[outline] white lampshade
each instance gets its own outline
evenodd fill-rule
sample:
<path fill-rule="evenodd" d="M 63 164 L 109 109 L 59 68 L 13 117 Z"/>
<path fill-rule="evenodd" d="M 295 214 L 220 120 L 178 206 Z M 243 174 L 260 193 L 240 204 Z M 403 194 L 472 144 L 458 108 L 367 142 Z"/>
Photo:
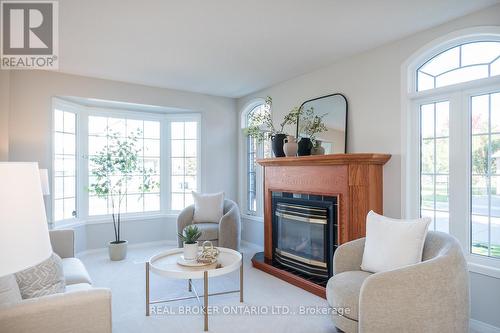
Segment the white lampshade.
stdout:
<path fill-rule="evenodd" d="M 0 277 L 14 273 L 37 264 L 47 259 L 52 254 L 42 193 L 42 187 L 40 179 L 40 174 L 37 163 L 0 162 Z"/>
<path fill-rule="evenodd" d="M 41 169 L 39 170 L 40 174 L 40 177 L 42 189 L 42 193 L 45 197 L 45 195 L 50 195 L 50 190 L 48 176 L 48 170 L 46 169 Z"/>

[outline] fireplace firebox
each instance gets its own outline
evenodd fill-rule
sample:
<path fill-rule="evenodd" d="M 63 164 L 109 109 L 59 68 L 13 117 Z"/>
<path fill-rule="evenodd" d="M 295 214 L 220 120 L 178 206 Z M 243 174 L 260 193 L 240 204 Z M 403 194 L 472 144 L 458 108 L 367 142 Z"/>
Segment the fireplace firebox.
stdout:
<path fill-rule="evenodd" d="M 332 259 L 337 244 L 337 223 L 338 219 L 337 208 L 337 197 L 316 195 L 285 193 L 287 192 L 272 192 L 273 229 L 273 262 L 275 266 L 293 273 L 317 284 L 325 286 L 328 280 L 332 275 Z"/>

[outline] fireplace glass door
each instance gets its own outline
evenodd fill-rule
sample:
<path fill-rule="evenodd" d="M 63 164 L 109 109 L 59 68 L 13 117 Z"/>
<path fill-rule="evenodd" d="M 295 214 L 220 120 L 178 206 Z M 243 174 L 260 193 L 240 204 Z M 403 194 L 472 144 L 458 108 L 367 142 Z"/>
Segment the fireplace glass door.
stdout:
<path fill-rule="evenodd" d="M 277 236 L 275 247 L 275 259 L 282 264 L 312 276 L 323 277 L 328 277 L 327 259 L 328 223 L 329 214 L 328 209 L 329 208 L 284 202 L 278 202 L 275 207 L 275 217 Z"/>

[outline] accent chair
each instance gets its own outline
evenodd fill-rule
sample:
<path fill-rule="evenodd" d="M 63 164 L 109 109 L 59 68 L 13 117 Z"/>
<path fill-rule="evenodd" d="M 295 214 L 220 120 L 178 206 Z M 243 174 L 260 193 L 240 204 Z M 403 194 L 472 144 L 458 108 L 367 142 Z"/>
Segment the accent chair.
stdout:
<path fill-rule="evenodd" d="M 454 237 L 444 233 L 428 231 L 423 250 L 422 262 L 397 269 L 378 273 L 372 273 L 360 270 L 364 250 L 365 238 L 358 239 L 341 245 L 334 254 L 333 265 L 334 276 L 329 279 L 326 289 L 328 303 L 334 308 L 347 308 L 351 310 L 342 315 L 334 314 L 333 321 L 336 327 L 347 333 L 358 332 L 366 333 L 385 332 L 416 332 L 439 333 L 446 332 L 465 333 L 469 331 L 469 286 L 467 265 L 460 244 Z"/>
<path fill-rule="evenodd" d="M 218 223 L 209 222 L 197 223 L 193 223 L 193 219 L 195 206 L 191 205 L 181 211 L 177 219 L 177 230 L 180 234 L 188 225 L 194 224 L 198 227 L 202 234 L 198 241 L 201 242 L 209 240 L 215 245 L 218 246 L 233 249 L 239 251 L 241 236 L 241 221 L 239 207 L 233 200 L 224 199 L 224 206 L 223 215 Z M 179 248 L 183 246 L 182 242 L 178 237 L 178 242 Z"/>

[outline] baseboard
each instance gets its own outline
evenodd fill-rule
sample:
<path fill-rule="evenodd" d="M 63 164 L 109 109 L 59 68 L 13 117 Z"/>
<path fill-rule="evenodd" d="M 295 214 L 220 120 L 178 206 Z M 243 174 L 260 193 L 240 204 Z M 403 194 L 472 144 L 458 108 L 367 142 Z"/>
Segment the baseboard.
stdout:
<path fill-rule="evenodd" d="M 470 329 L 474 331 L 472 332 L 485 333 L 500 333 L 500 327 L 497 327 L 478 320 L 472 319 L 470 319 Z"/>
<path fill-rule="evenodd" d="M 138 243 L 133 243 L 128 245 L 128 248 L 134 249 L 135 248 L 142 248 L 150 246 L 166 245 L 171 246 L 177 246 L 177 241 L 173 240 L 161 240 L 159 241 L 144 242 Z M 102 248 L 89 249 L 87 250 L 81 251 L 77 253 L 77 257 L 85 255 L 107 251 L 107 246 Z"/>

